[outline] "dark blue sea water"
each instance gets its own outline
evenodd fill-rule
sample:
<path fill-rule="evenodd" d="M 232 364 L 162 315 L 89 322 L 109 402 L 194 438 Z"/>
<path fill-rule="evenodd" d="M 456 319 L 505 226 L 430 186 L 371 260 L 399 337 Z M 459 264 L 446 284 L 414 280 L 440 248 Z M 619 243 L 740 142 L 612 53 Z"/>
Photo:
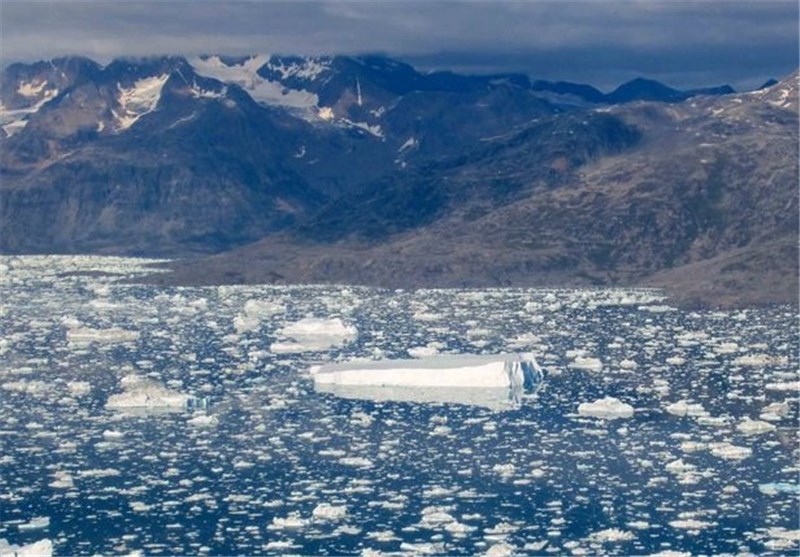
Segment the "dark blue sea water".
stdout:
<path fill-rule="evenodd" d="M 394 553 L 481 554 L 797 554 L 800 541 L 798 485 L 798 336 L 796 311 L 787 307 L 730 312 L 685 312 L 668 307 L 657 292 L 641 290 L 556 291 L 527 289 L 398 291 L 336 287 L 259 287 L 159 288 L 114 282 L 139 270 L 134 260 L 57 257 L 0 258 L 0 538 L 19 545 L 50 538 L 56 555 L 130 554 L 299 554 L 322 555 Z M 445 353 L 534 352 L 547 375 L 541 390 L 518 403 L 497 406 L 347 399 L 316 392 L 307 370 L 315 363 L 362 358 L 406 358 L 418 348 Z M 120 380 L 132 376 L 208 404 L 208 410 L 106 408 L 109 398 L 126 390 Z M 305 352 L 275 353 L 287 325 L 314 317 L 356 328 L 358 337 L 296 339 L 302 345 L 334 344 Z M 578 405 L 610 396 L 635 408 L 633 417 L 608 419 L 579 415 Z M 123 330 L 99 341 L 68 343 L 74 332 Z"/>

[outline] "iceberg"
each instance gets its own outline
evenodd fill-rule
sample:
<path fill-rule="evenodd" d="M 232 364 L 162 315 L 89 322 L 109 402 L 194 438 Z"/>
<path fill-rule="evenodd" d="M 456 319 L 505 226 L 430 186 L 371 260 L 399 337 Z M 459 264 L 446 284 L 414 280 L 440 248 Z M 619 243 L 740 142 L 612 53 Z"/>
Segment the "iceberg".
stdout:
<path fill-rule="evenodd" d="M 275 354 L 285 354 L 320 351 L 346 344 L 355 340 L 359 334 L 355 326 L 347 324 L 338 318 L 327 319 L 309 317 L 290 324 L 280 329 L 277 334 L 284 339 L 273 343 L 269 349 Z"/>
<path fill-rule="evenodd" d="M 532 354 L 503 354 L 499 355 L 439 355 L 420 359 L 365 361 L 331 364 L 312 368 L 311 373 L 317 391 L 330 393 L 341 398 L 409 402 L 466 404 L 498 409 L 519 402 L 523 394 L 533 392 L 539 388 L 545 375 Z"/>
<path fill-rule="evenodd" d="M 121 379 L 120 384 L 124 389 L 122 393 L 114 394 L 109 397 L 105 405 L 106 409 L 121 410 L 133 414 L 156 412 L 167 412 L 205 410 L 208 406 L 208 400 L 204 398 L 198 398 L 172 390 L 152 380 L 136 375 L 129 375 Z"/>
<path fill-rule="evenodd" d="M 94 342 L 101 343 L 121 343 L 135 341 L 140 337 L 139 332 L 125 330 L 118 328 L 101 329 L 81 328 L 67 330 L 66 337 L 68 343 L 75 344 L 85 344 Z"/>
<path fill-rule="evenodd" d="M 50 557 L 53 552 L 53 544 L 51 540 L 45 539 L 25 545 L 15 545 L 11 544 L 5 539 L 0 538 L 0 557 Z"/>

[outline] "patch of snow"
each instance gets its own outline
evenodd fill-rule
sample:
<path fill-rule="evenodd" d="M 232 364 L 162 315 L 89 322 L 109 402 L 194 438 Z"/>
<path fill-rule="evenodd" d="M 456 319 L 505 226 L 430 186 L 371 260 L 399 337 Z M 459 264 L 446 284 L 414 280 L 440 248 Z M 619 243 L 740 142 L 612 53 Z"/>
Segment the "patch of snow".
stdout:
<path fill-rule="evenodd" d="M 195 98 L 208 98 L 213 99 L 224 98 L 227 94 L 227 87 L 225 87 L 220 91 L 207 90 L 202 88 L 195 83 L 194 82 L 190 90 L 190 94 Z"/>
<path fill-rule="evenodd" d="M 398 150 L 398 153 L 403 153 L 404 151 L 412 149 L 418 146 L 419 144 L 418 140 L 414 137 L 411 137 L 403 143 Z"/>
<path fill-rule="evenodd" d="M 264 78 L 257 73 L 259 69 L 269 62 L 270 56 L 257 55 L 251 57 L 239 64 L 230 66 L 226 64 L 217 56 L 190 58 L 189 62 L 197 74 L 205 77 L 209 77 L 230 84 L 236 84 L 246 91 L 256 102 L 266 105 L 308 110 L 316 107 L 318 103 L 318 96 L 314 93 L 304 90 L 291 89 L 284 86 L 279 82 L 274 82 Z"/>
<path fill-rule="evenodd" d="M 27 97 L 34 97 L 39 95 L 44 89 L 49 81 L 45 80 L 38 84 L 34 84 L 34 82 L 21 82 L 17 90 L 17 94 Z"/>
<path fill-rule="evenodd" d="M 118 131 L 130 129 L 142 116 L 154 112 L 160 99 L 163 87 L 169 78 L 169 73 L 158 76 L 152 76 L 138 80 L 129 88 L 124 88 L 118 83 L 118 100 L 122 113 L 115 113 Z"/>
<path fill-rule="evenodd" d="M 281 74 L 281 79 L 287 79 L 293 77 L 312 81 L 316 79 L 324 73 L 330 70 L 330 66 L 326 58 L 318 57 L 304 57 L 301 63 L 294 62 L 287 65 L 281 60 L 279 64 L 274 57 L 269 57 L 267 65 L 270 69 Z"/>
<path fill-rule="evenodd" d="M 377 138 L 383 139 L 384 137 L 383 131 L 380 125 L 371 125 L 364 122 L 354 122 L 346 118 L 341 118 L 341 122 L 349 126 L 364 130 L 365 131 Z"/>
<path fill-rule="evenodd" d="M 26 108 L 11 110 L 7 109 L 0 103 L 0 128 L 1 126 L 9 137 L 25 128 L 31 115 L 37 112 L 48 102 L 57 96 L 59 92 L 58 89 L 51 89 L 46 91 L 40 100 L 35 104 Z"/>

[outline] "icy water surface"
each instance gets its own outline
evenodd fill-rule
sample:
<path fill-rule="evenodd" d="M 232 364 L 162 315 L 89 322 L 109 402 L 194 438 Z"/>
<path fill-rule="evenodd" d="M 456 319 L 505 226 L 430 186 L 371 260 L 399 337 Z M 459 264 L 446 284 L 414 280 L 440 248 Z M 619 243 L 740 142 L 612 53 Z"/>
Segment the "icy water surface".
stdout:
<path fill-rule="evenodd" d="M 656 292 L 639 290 L 557 291 L 516 289 L 407 292 L 335 287 L 254 287 L 164 288 L 114 283 L 138 271 L 136 260 L 61 257 L 0 257 L 0 326 L 0 537 L 18 546 L 49 538 L 55 554 L 372 554 L 382 552 L 469 554 L 798 554 L 798 318 L 792 308 L 723 312 L 684 312 L 669 308 Z M 534 351 L 547 374 L 542 390 L 519 401 L 492 405 L 343 398 L 315 391 L 308 373 L 311 364 L 357 358 L 404 358 L 436 353 L 498 353 Z M 128 409 L 124 406 L 139 395 L 152 403 L 172 397 L 174 408 Z M 597 408 L 612 408 L 611 414 L 595 418 Z"/>

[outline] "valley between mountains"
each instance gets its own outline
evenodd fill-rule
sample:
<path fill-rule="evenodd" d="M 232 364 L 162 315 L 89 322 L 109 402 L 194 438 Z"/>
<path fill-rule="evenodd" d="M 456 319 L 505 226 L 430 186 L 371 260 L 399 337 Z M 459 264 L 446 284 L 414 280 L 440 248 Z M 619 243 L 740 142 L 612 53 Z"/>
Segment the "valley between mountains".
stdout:
<path fill-rule="evenodd" d="M 608 95 L 584 85 L 533 81 L 523 75 L 463 76 L 447 72 L 420 73 L 406 64 L 383 57 L 206 57 L 191 59 L 176 57 L 118 60 L 104 67 L 80 57 L 6 67 L 0 86 L 0 251 L 7 253 L 90 253 L 172 258 L 170 273 L 154 275 L 152 281 L 173 284 L 304 283 L 364 284 L 393 288 L 537 286 L 654 286 L 666 288 L 676 302 L 691 306 L 741 306 L 798 302 L 798 73 L 753 92 L 737 93 L 726 87 L 681 92 L 648 80 L 634 80 Z"/>

